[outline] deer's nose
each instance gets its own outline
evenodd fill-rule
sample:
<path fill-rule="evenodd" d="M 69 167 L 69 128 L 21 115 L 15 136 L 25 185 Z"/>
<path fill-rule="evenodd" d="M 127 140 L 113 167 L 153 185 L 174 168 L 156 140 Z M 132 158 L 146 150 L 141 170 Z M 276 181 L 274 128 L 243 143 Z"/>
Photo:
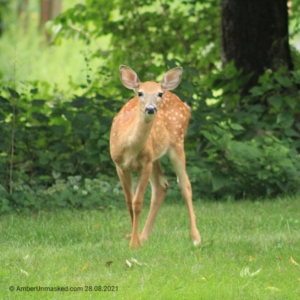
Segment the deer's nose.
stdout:
<path fill-rule="evenodd" d="M 148 105 L 145 109 L 145 113 L 149 115 L 155 114 L 157 112 L 157 108 L 153 105 Z"/>

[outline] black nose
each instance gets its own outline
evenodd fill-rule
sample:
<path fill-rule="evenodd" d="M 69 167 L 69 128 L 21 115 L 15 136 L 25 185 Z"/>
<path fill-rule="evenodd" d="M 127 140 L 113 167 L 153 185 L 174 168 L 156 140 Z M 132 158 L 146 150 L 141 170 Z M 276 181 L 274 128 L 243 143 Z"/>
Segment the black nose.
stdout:
<path fill-rule="evenodd" d="M 152 105 L 148 105 L 145 109 L 146 114 L 150 114 L 151 115 L 156 113 L 157 111 L 156 107 Z"/>

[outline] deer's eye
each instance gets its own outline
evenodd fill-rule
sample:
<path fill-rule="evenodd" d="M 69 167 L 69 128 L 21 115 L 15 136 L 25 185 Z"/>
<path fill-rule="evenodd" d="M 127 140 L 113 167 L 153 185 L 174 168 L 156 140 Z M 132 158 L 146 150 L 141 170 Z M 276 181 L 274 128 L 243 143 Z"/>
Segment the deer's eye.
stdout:
<path fill-rule="evenodd" d="M 158 94 L 159 97 L 162 97 L 163 95 L 162 91 L 161 93 L 160 91 Z"/>
<path fill-rule="evenodd" d="M 142 97 L 143 96 L 143 92 L 139 92 L 137 93 L 139 97 Z"/>

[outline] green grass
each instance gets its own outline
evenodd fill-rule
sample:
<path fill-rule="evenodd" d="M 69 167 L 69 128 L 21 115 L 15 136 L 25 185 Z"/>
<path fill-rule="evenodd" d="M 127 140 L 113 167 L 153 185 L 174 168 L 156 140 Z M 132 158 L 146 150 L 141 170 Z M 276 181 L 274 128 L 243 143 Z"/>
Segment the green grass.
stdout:
<path fill-rule="evenodd" d="M 1 217 L 0 240 L 0 278 L 2 299 L 172 299 L 298 299 L 300 295 L 300 266 L 295 264 L 300 262 L 300 230 L 299 198 L 257 202 L 194 202 L 195 210 L 198 217 L 198 226 L 203 238 L 202 246 L 194 248 L 189 237 L 187 212 L 184 203 L 164 203 L 149 241 L 139 250 L 129 250 L 129 241 L 124 238 L 130 231 L 129 216 L 125 208 L 106 209 L 90 211 L 72 211 L 44 212 L 28 215 L 6 215 Z M 42 292 L 8 291 L 9 286 L 32 287 L 39 286 L 48 287 L 81 287 L 84 291 L 70 292 Z M 111 292 L 85 291 L 88 286 L 118 286 L 118 291 Z M 143 265 L 132 263 L 131 269 L 125 262 L 134 258 Z M 149 205 L 144 205 L 143 222 Z"/>

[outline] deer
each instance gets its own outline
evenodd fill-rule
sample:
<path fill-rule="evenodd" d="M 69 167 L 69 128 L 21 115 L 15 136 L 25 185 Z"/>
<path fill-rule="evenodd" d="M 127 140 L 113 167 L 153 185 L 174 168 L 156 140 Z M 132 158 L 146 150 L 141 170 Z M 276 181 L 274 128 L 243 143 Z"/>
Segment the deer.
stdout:
<path fill-rule="evenodd" d="M 164 199 L 169 185 L 161 166 L 160 159 L 163 155 L 167 154 L 177 176 L 177 181 L 187 206 L 190 223 L 190 234 L 194 245 L 199 245 L 202 241 L 196 225 L 196 219 L 192 202 L 192 188 L 186 170 L 186 160 L 184 148 L 184 137 L 186 133 L 191 113 L 189 106 L 170 91 L 174 89 L 180 84 L 183 71 L 182 67 L 176 67 L 168 71 L 164 76 L 161 82 L 141 82 L 135 71 L 124 65 L 120 65 L 120 78 L 123 85 L 127 88 L 134 91 L 136 96 L 125 104 L 114 118 L 112 124 L 110 136 L 110 153 L 120 180 L 131 219 L 132 230 L 130 244 L 130 248 L 139 248 L 149 237 L 159 210 Z M 139 222 L 143 205 L 144 193 L 150 180 L 152 194 L 149 213 L 141 235 L 139 235 Z M 134 192 L 132 174 L 137 172 L 137 184 Z"/>

